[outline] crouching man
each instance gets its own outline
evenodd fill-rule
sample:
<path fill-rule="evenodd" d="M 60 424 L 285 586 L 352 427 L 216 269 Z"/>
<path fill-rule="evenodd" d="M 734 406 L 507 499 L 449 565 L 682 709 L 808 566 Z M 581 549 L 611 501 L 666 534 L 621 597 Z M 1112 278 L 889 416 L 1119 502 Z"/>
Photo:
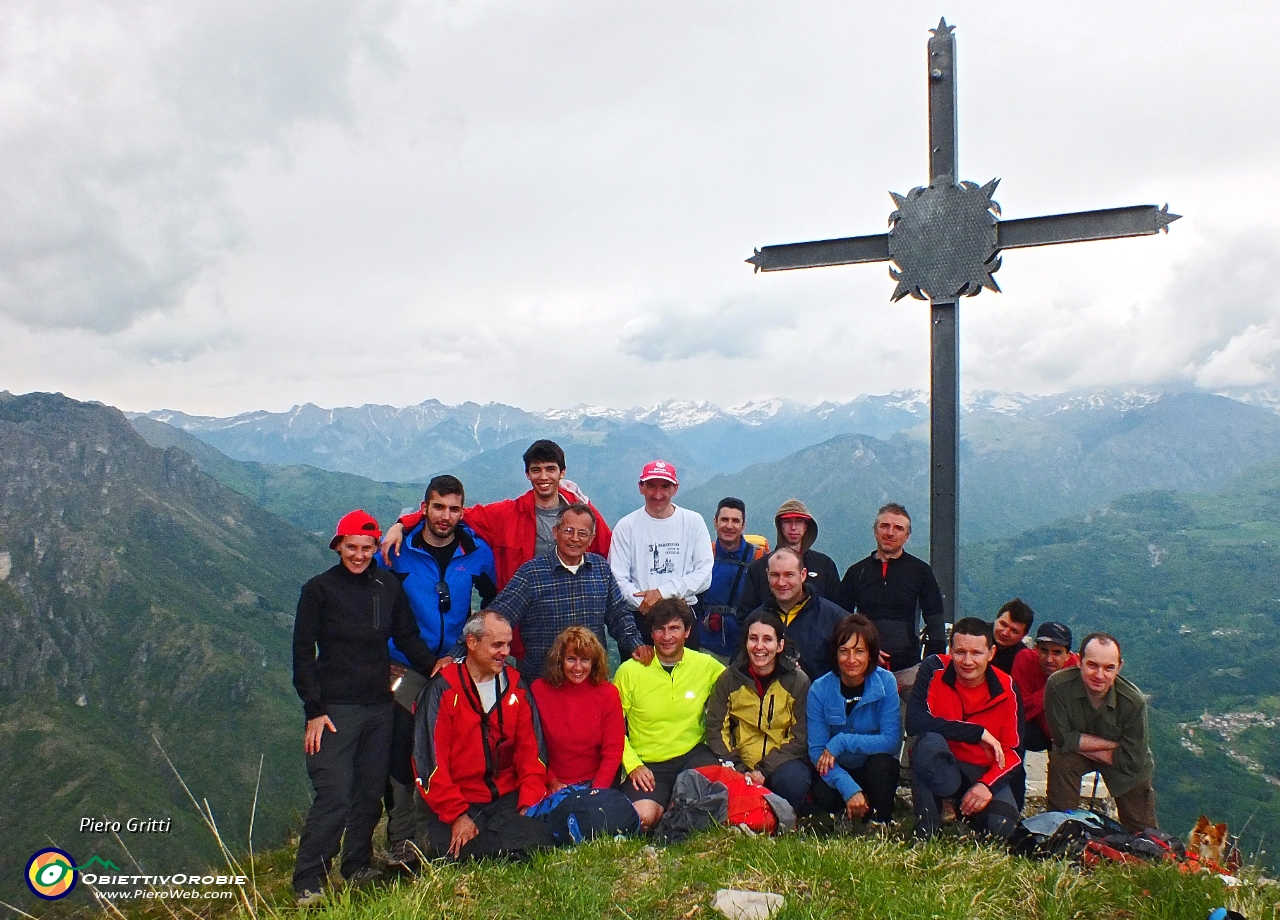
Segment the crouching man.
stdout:
<path fill-rule="evenodd" d="M 545 823 L 524 813 L 543 798 L 547 790 L 546 762 L 538 714 L 520 673 L 506 666 L 513 631 L 504 616 L 484 610 L 469 618 L 461 630 L 467 657 L 447 664 L 420 695 L 416 711 L 414 759 L 418 790 L 431 812 L 426 826 L 430 844 L 436 852 L 460 859 L 502 855 L 519 858 L 536 848 L 553 846 L 554 841 Z"/>
<path fill-rule="evenodd" d="M 996 651 L 992 625 L 972 616 L 954 623 L 948 654 L 930 656 L 922 664 L 907 707 L 906 733 L 918 737 L 911 758 L 911 781 L 917 836 L 930 837 L 940 829 L 942 800 L 950 800 L 974 829 L 1007 839 L 1016 827 L 1020 816 L 1007 780 L 1011 770 L 1019 764 L 1018 702 L 1010 675 L 990 666 Z"/>
<path fill-rule="evenodd" d="M 1119 640 L 1107 633 L 1091 633 L 1081 643 L 1079 668 L 1067 667 L 1050 676 L 1045 687 L 1044 705 L 1054 744 L 1049 754 L 1047 799 L 1050 810 L 1074 810 L 1079 804 L 1081 776 L 1092 771 L 1099 771 L 1117 805 L 1120 823 L 1133 832 L 1158 827 L 1152 783 L 1154 760 L 1148 744 L 1148 718 L 1145 698 L 1136 686 L 1119 675 L 1122 664 Z"/>

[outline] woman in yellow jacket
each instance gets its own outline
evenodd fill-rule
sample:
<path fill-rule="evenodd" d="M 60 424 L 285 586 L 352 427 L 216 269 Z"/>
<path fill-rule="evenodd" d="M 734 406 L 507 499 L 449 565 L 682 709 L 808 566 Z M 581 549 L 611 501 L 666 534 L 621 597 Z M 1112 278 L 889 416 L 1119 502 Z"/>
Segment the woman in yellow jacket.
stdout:
<path fill-rule="evenodd" d="M 741 647 L 734 661 L 718 678 L 708 701 L 706 720 L 706 742 L 717 757 L 747 775 L 753 781 L 786 798 L 798 814 L 803 812 L 809 788 L 816 776 L 808 761 L 805 703 L 810 685 L 809 679 L 785 653 L 785 627 L 777 614 L 760 609 L 745 620 Z"/>

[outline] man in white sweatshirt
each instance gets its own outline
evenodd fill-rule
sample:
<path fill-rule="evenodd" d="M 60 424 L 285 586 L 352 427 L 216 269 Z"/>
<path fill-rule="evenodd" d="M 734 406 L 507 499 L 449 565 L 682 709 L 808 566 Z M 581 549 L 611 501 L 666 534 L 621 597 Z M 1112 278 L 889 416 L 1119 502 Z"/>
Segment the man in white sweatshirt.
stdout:
<path fill-rule="evenodd" d="M 639 480 L 639 490 L 645 501 L 644 506 L 622 518 L 614 529 L 609 555 L 611 570 L 624 596 L 636 607 L 643 635 L 648 633 L 641 618 L 662 598 L 683 597 L 691 606 L 697 603 L 697 594 L 709 588 L 714 563 L 710 533 L 704 519 L 697 513 L 671 503 L 679 488 L 676 468 L 668 462 L 655 460 L 644 467 Z"/>

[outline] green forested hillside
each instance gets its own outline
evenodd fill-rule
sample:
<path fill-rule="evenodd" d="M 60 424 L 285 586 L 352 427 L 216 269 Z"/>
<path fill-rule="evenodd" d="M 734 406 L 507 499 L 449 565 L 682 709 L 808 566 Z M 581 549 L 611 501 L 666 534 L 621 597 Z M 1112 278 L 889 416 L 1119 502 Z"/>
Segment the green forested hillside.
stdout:
<path fill-rule="evenodd" d="M 356 508 L 363 508 L 375 516 L 385 527 L 406 507 L 417 506 L 422 500 L 423 486 L 413 483 L 385 483 L 352 474 L 331 472 L 307 465 L 278 466 L 259 462 L 234 460 L 183 430 L 144 416 L 132 418 L 131 424 L 148 443 L 161 449 L 176 447 L 191 455 L 202 471 L 274 514 L 310 533 L 329 534 L 341 515 Z"/>
<path fill-rule="evenodd" d="M 1151 698 L 1161 816 L 1170 828 L 1183 833 L 1202 811 L 1239 829 L 1257 808 L 1249 835 L 1255 846 L 1261 835 L 1274 842 L 1280 835 L 1280 731 L 1275 726 L 1280 709 L 1280 465 L 1251 470 L 1214 495 L 1156 492 L 1127 496 L 1096 513 L 1033 529 L 1013 539 L 965 546 L 961 555 L 961 611 L 989 617 L 1006 599 L 1019 595 L 1036 609 L 1038 618 L 1066 621 L 1079 637 L 1096 628 L 1113 632 L 1122 640 L 1126 672 Z"/>
<path fill-rule="evenodd" d="M 45 394 L 0 398 L 0 769 L 0 864 L 21 867 L 33 851 L 54 841 L 82 860 L 96 853 L 124 867 L 132 863 L 111 837 L 78 832 L 81 818 L 172 818 L 172 831 L 162 835 L 122 835 L 133 856 L 145 866 L 178 871 L 214 863 L 218 855 L 152 739 L 160 740 L 196 794 L 207 797 L 228 840 L 245 845 L 260 756 L 265 758 L 254 833 L 260 843 L 278 842 L 309 798 L 301 751 L 301 711 L 290 683 L 289 649 L 293 611 L 302 581 L 333 563 L 324 545 L 200 472 L 187 454 L 147 446 L 116 409 Z M 0 877 L 0 897 L 22 896 L 20 872 Z"/>

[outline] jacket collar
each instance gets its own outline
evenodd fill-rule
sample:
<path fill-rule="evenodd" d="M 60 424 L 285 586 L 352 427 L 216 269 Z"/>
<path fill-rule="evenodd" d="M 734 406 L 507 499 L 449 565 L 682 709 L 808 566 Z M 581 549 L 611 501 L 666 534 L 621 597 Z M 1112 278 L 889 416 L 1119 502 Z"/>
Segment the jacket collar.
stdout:
<path fill-rule="evenodd" d="M 796 614 L 792 621 L 797 618 L 809 609 L 811 604 L 816 602 L 820 604 L 820 599 L 816 598 L 807 580 L 802 586 L 803 596 Z M 768 602 L 765 608 L 775 613 L 781 615 L 789 611 L 782 611 L 777 599 L 770 591 Z"/>
<path fill-rule="evenodd" d="M 988 664 L 984 677 L 990 698 L 992 702 L 1006 691 L 994 667 Z M 941 657 L 946 663 L 942 676 L 942 681 L 954 690 L 957 685 L 958 679 L 951 656 L 947 655 Z"/>
<path fill-rule="evenodd" d="M 476 550 L 476 538 L 473 530 L 463 520 L 457 525 L 458 543 L 458 548 L 455 552 L 455 558 L 458 554 L 465 555 L 470 554 Z M 423 520 L 409 532 L 404 542 L 405 546 L 419 553 L 426 553 L 419 547 L 414 542 L 423 531 L 426 524 L 425 515 Z"/>
<path fill-rule="evenodd" d="M 775 670 L 771 676 L 772 680 L 780 681 L 794 673 L 797 666 L 796 662 L 784 651 L 777 656 L 775 663 Z M 732 668 L 737 675 L 749 683 L 754 683 L 755 678 L 749 669 L 749 658 L 742 652 L 738 652 L 731 664 Z"/>
<path fill-rule="evenodd" d="M 863 696 L 856 706 L 861 706 L 884 698 L 886 694 L 886 680 L 894 679 L 890 672 L 878 666 L 874 670 L 867 674 L 864 680 L 864 687 Z M 830 685 L 831 691 L 839 696 L 841 683 L 838 671 L 832 670 L 829 674 L 832 681 Z M 818 680 L 824 680 L 826 675 Z"/>
<path fill-rule="evenodd" d="M 535 490 L 531 489 L 515 499 L 514 503 L 516 511 L 521 514 L 532 517 L 536 504 Z M 569 504 L 576 503 L 579 499 L 561 488 L 558 493 L 562 501 Z"/>
<path fill-rule="evenodd" d="M 472 677 L 464 659 L 453 662 L 453 668 L 456 669 L 454 679 L 450 682 L 466 696 L 468 700 L 477 711 L 484 712 L 479 707 L 479 692 L 476 683 Z M 496 677 L 496 699 L 500 703 L 511 688 L 510 668 L 505 665 L 503 669 Z"/>

